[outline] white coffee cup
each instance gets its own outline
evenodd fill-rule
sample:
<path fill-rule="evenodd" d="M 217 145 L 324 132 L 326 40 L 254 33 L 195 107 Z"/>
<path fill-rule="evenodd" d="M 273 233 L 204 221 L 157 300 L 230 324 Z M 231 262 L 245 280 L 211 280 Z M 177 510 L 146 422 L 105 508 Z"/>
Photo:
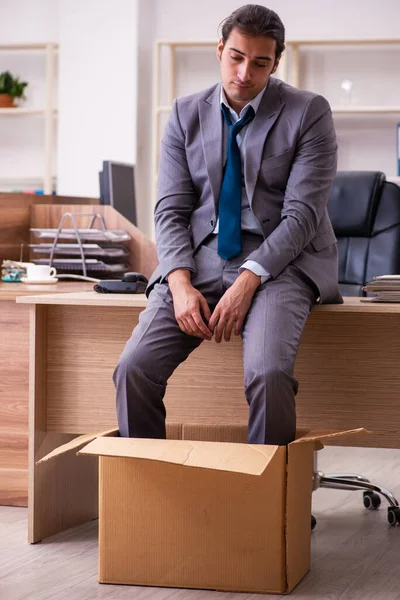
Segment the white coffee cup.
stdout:
<path fill-rule="evenodd" d="M 31 263 L 26 264 L 27 275 L 27 279 L 33 281 L 35 280 L 40 281 L 49 279 L 53 278 L 58 274 L 55 268 L 48 265 L 38 265 Z"/>

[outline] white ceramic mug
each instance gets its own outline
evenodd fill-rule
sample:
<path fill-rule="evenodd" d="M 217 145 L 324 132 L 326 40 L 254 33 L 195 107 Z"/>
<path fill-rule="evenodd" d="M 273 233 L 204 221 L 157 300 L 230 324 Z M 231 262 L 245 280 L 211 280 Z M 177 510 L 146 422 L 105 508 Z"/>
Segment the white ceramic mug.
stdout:
<path fill-rule="evenodd" d="M 48 279 L 53 278 L 58 274 L 55 268 L 48 265 L 37 265 L 32 263 L 26 264 L 27 275 L 27 279 L 32 281 L 37 280 L 39 281 Z"/>

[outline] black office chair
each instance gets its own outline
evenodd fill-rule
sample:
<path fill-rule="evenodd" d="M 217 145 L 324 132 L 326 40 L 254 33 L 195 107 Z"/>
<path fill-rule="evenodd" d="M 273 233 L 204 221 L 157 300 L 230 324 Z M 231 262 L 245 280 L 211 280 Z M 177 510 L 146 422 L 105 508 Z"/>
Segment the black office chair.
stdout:
<path fill-rule="evenodd" d="M 328 209 L 334 230 L 338 240 L 339 258 L 339 279 L 340 289 L 343 296 L 361 296 L 366 294 L 362 289 L 363 285 L 377 275 L 400 274 L 400 187 L 387 181 L 384 173 L 365 171 L 346 171 L 338 172 L 332 189 L 328 205 Z M 390 525 L 400 524 L 400 510 L 398 501 L 388 489 L 373 484 L 366 478 L 357 474 L 336 473 L 326 475 L 317 469 L 317 453 L 315 453 L 313 488 L 325 487 L 348 490 L 362 490 L 364 494 L 364 507 L 371 509 L 379 508 L 382 494 L 389 503 L 387 519 Z M 317 523 L 313 518 L 312 527 Z"/>
<path fill-rule="evenodd" d="M 334 230 L 338 240 L 339 258 L 339 280 L 342 296 L 363 296 L 362 286 L 374 276 L 386 274 L 400 274 L 400 187 L 393 183 L 387 182 L 384 174 L 380 172 L 360 171 L 347 171 L 338 173 L 331 191 L 328 209 Z"/>

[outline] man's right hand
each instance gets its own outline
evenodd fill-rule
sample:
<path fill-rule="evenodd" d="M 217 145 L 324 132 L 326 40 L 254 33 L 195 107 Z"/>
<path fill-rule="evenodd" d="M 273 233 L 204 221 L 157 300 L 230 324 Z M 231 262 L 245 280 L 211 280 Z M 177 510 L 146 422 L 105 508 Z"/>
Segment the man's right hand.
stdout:
<path fill-rule="evenodd" d="M 211 340 L 213 335 L 203 319 L 202 312 L 207 323 L 211 317 L 211 312 L 207 302 L 203 295 L 196 289 L 192 285 L 190 279 L 190 271 L 183 269 L 179 269 L 172 272 L 168 275 L 168 283 L 173 298 L 175 317 L 181 330 L 186 334 L 198 337 L 202 339 Z"/>

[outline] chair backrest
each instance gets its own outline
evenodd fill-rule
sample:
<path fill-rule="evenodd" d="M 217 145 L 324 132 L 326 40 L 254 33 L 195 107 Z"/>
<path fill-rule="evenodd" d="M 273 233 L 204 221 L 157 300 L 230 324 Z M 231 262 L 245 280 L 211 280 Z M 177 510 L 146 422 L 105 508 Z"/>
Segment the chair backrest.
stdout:
<path fill-rule="evenodd" d="M 393 183 L 387 182 L 384 174 L 380 172 L 362 171 L 345 171 L 337 173 L 328 204 L 328 210 L 338 242 L 339 258 L 339 282 L 341 293 L 347 296 L 363 296 L 362 286 L 374 276 L 389 274 L 400 274 L 400 187 Z"/>

